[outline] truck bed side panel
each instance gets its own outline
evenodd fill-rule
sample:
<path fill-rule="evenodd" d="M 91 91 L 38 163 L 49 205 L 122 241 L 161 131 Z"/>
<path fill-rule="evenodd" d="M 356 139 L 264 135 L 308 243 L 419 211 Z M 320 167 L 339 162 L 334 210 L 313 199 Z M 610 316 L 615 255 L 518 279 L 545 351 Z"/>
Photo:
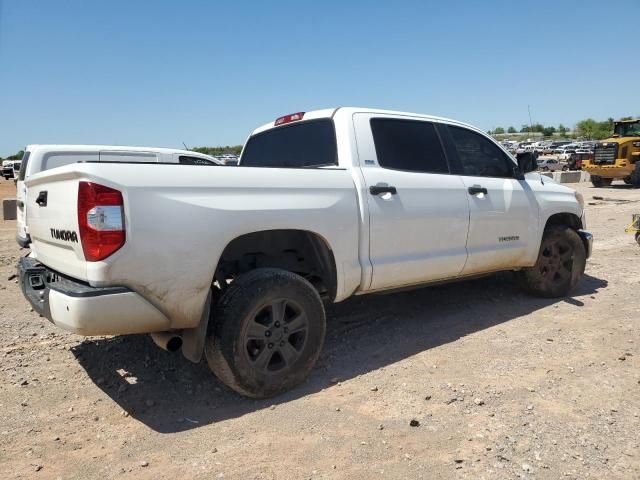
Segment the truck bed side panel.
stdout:
<path fill-rule="evenodd" d="M 292 169 L 239 167 L 215 168 L 204 166 L 103 164 L 85 163 L 72 165 L 29 179 L 29 202 L 39 189 L 55 191 L 64 189 L 69 196 L 39 221 L 33 218 L 34 248 L 41 262 L 51 268 L 86 281 L 95 286 L 123 285 L 139 293 L 163 312 L 171 321 L 171 328 L 187 328 L 197 325 L 221 253 L 234 238 L 251 232 L 278 229 L 306 230 L 320 235 L 331 248 L 335 259 L 338 279 L 338 300 L 351 294 L 361 284 L 358 257 L 358 209 L 355 189 L 349 172 L 341 169 Z M 55 224 L 77 229 L 75 202 L 79 179 L 96 182 L 122 191 L 125 205 L 126 245 L 103 262 L 87 262 L 66 244 L 48 240 L 49 229 Z"/>

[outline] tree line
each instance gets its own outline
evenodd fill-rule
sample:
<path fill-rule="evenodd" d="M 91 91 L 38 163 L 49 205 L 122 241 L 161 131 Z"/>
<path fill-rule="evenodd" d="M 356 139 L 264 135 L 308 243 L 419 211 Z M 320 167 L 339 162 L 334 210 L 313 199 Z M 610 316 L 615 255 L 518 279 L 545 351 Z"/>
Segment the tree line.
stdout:
<path fill-rule="evenodd" d="M 193 151 L 213 156 L 217 156 L 225 154 L 229 154 L 240 155 L 243 145 L 236 145 L 236 146 L 204 147 L 196 147 L 192 149 Z"/>
<path fill-rule="evenodd" d="M 591 118 L 587 118 L 576 123 L 575 129 L 573 131 L 561 124 L 557 126 L 548 126 L 538 123 L 530 125 L 522 125 L 519 130 L 512 126 L 508 127 L 506 130 L 501 126 L 487 132 L 492 135 L 499 135 L 521 133 L 541 133 L 545 137 L 580 138 L 584 138 L 592 140 L 600 140 L 608 137 L 613 133 L 614 123 L 613 117 L 603 121 L 597 121 Z M 621 120 L 631 120 L 635 117 L 627 116 L 629 117 L 622 117 Z"/>

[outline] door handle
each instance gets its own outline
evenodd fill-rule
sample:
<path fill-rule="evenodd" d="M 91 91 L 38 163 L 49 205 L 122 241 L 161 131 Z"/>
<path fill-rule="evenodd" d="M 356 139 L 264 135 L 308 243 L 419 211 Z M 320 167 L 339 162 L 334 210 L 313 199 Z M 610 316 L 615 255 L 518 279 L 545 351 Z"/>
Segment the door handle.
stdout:
<path fill-rule="evenodd" d="M 36 197 L 35 203 L 39 205 L 41 207 L 47 206 L 47 202 L 48 192 L 46 191 L 40 191 L 37 198 Z"/>
<path fill-rule="evenodd" d="M 397 194 L 397 191 L 396 187 L 392 186 L 382 185 L 376 185 L 374 186 L 370 186 L 369 190 L 372 195 L 378 195 L 384 193 L 389 193 L 393 195 Z"/>
<path fill-rule="evenodd" d="M 478 185 L 474 185 L 470 187 L 468 187 L 468 193 L 471 195 L 475 195 L 481 193 L 487 195 L 488 193 L 487 189 Z"/>

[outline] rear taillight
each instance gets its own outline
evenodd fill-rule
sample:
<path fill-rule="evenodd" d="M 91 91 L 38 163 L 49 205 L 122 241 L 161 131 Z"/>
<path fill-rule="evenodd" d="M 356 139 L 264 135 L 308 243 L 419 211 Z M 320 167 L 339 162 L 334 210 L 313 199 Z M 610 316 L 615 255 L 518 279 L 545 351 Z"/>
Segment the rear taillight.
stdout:
<path fill-rule="evenodd" d="M 120 191 L 101 185 L 89 182 L 81 181 L 79 185 L 77 206 L 80 237 L 86 261 L 97 261 L 105 259 L 124 245 L 125 237 L 123 199 Z"/>

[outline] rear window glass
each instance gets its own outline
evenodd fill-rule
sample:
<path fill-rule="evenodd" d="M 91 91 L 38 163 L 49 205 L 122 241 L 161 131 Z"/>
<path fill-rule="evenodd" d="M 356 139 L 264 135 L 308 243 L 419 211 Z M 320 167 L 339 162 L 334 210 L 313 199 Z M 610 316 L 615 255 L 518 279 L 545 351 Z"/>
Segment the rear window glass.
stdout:
<path fill-rule="evenodd" d="M 240 162 L 241 166 L 298 168 L 337 164 L 337 150 L 334 126 L 332 119 L 321 119 L 274 128 L 258 134 L 250 138 L 246 145 Z"/>

